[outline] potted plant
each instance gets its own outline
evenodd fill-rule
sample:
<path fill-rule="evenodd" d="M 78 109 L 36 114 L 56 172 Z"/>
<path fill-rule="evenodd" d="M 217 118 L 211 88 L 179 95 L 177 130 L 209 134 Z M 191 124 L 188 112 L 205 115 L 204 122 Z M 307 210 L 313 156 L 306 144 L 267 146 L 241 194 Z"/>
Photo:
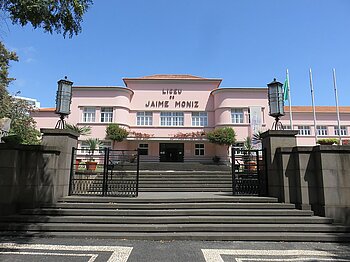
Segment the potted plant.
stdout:
<path fill-rule="evenodd" d="M 97 138 L 90 138 L 86 140 L 86 142 L 89 147 L 89 159 L 90 160 L 86 161 L 86 169 L 88 170 L 92 170 L 92 171 L 96 170 L 97 164 L 97 163 L 93 158 L 95 150 L 99 148 L 98 147 L 102 146 L 102 142 Z"/>
<path fill-rule="evenodd" d="M 337 145 L 339 144 L 339 140 L 336 138 L 326 138 L 324 139 L 318 139 L 317 142 L 318 144 L 323 145 L 332 145 L 336 144 Z"/>
<path fill-rule="evenodd" d="M 256 169 L 256 162 L 253 155 L 252 154 L 251 150 L 255 149 L 253 147 L 252 138 L 248 136 L 245 140 L 243 145 L 245 150 L 241 160 L 243 160 L 245 169 L 249 170 L 250 171 L 255 171 Z"/>

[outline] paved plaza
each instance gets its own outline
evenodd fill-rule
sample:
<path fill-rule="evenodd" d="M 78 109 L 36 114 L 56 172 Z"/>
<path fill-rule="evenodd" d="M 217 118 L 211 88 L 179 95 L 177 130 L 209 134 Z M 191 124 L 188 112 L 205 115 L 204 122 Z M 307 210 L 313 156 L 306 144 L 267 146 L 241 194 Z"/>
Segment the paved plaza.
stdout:
<path fill-rule="evenodd" d="M 350 243 L 322 243 L 300 242 L 221 242 L 193 241 L 133 241 L 105 239 L 79 239 L 51 238 L 0 238 L 0 261 L 4 262 L 39 261 L 49 262 L 54 261 L 90 262 L 115 261 L 121 262 L 158 261 L 180 262 L 191 261 L 214 262 L 261 262 L 266 261 L 281 262 L 308 261 L 306 262 L 327 261 L 337 261 L 341 262 L 350 261 Z"/>

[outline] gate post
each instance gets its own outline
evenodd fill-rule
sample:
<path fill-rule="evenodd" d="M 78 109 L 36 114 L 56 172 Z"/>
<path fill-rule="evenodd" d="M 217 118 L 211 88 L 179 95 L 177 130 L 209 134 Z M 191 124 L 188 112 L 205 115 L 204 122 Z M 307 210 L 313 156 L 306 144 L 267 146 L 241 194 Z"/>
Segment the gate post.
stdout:
<path fill-rule="evenodd" d="M 102 191 L 102 196 L 105 196 L 107 192 L 108 187 L 107 184 L 108 169 L 109 159 L 109 149 L 110 148 L 106 147 L 104 149 L 104 167 L 103 174 Z"/>
<path fill-rule="evenodd" d="M 58 164 L 56 172 L 56 179 L 52 180 L 56 189 L 54 190 L 53 195 L 53 199 L 58 199 L 59 197 L 68 196 L 69 192 L 70 177 L 72 156 L 72 147 L 76 147 L 77 145 L 79 134 L 73 131 L 68 130 L 64 129 L 40 129 L 41 133 L 43 133 L 42 140 L 42 145 L 51 146 L 58 148 L 61 152 L 58 158 Z"/>
<path fill-rule="evenodd" d="M 231 147 L 231 155 L 232 161 L 231 165 L 232 171 L 232 194 L 235 195 L 236 191 L 236 182 L 235 165 L 236 161 L 235 160 L 235 152 L 234 147 Z"/>
<path fill-rule="evenodd" d="M 136 177 L 137 175 L 136 180 L 136 197 L 138 197 L 139 185 L 139 168 L 140 148 L 137 148 L 137 166 Z"/>
<path fill-rule="evenodd" d="M 289 189 L 288 180 L 283 173 L 283 169 L 280 157 L 282 156 L 278 153 L 278 149 L 282 147 L 294 147 L 297 145 L 296 138 L 298 131 L 294 130 L 269 130 L 261 134 L 262 140 L 262 146 L 265 151 L 266 155 L 266 176 L 268 177 L 267 182 L 267 189 L 269 196 L 276 197 L 281 201 L 289 203 Z"/>

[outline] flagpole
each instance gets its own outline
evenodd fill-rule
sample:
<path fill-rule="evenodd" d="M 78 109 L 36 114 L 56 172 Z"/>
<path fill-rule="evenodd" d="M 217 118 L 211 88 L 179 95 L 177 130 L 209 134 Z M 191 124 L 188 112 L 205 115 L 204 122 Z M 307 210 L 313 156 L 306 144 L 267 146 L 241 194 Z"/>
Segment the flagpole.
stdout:
<path fill-rule="evenodd" d="M 338 97 L 337 88 L 336 77 L 336 73 L 334 68 L 333 71 L 333 82 L 335 97 L 336 107 L 337 119 L 338 127 L 338 131 L 340 146 L 342 143 L 341 131 L 340 118 L 339 112 Z"/>
<path fill-rule="evenodd" d="M 291 99 L 290 88 L 289 73 L 288 69 L 286 69 L 286 73 L 288 85 L 288 97 L 289 109 L 290 125 L 292 131 L 294 129 L 293 126 L 292 112 Z"/>
<path fill-rule="evenodd" d="M 314 125 L 315 141 L 316 145 L 317 143 L 318 137 L 317 133 L 316 118 L 315 106 L 314 99 L 314 93 L 312 77 L 312 72 L 310 67 L 309 71 L 310 85 L 311 91 L 312 103 L 313 111 Z"/>

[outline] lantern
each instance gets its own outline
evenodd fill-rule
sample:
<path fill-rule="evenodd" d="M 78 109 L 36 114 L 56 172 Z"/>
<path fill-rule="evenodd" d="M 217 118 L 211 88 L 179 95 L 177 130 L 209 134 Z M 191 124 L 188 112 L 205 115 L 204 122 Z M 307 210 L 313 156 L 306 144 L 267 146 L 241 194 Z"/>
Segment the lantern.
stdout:
<path fill-rule="evenodd" d="M 66 76 L 65 79 L 62 79 L 58 81 L 58 88 L 56 96 L 56 108 L 55 112 L 60 115 L 60 119 L 57 123 L 55 128 L 62 129 L 64 129 L 65 125 L 65 121 L 64 120 L 65 116 L 66 116 L 70 114 L 70 107 L 72 96 L 72 88 L 73 82 L 72 82 L 68 80 Z"/>
<path fill-rule="evenodd" d="M 267 84 L 268 88 L 268 93 L 269 111 L 269 115 L 275 118 L 275 121 L 272 127 L 272 129 L 283 129 L 282 123 L 278 121 L 280 117 L 285 115 L 284 110 L 284 97 L 283 84 L 279 82 L 274 79 L 271 83 Z"/>

